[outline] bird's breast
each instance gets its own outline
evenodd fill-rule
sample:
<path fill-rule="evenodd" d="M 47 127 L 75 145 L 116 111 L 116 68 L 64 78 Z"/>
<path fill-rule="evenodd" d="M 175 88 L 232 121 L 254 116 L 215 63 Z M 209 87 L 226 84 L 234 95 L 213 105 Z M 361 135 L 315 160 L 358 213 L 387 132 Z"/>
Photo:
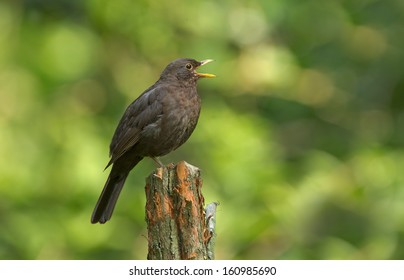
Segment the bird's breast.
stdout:
<path fill-rule="evenodd" d="M 180 91 L 175 92 L 166 95 L 161 99 L 163 110 L 162 114 L 157 122 L 149 125 L 144 131 L 145 135 L 149 140 L 153 144 L 148 146 L 151 148 L 149 152 L 151 156 L 162 156 L 174 150 L 184 143 L 190 136 L 195 128 L 198 121 L 201 105 L 201 101 L 195 90 L 194 92 Z"/>

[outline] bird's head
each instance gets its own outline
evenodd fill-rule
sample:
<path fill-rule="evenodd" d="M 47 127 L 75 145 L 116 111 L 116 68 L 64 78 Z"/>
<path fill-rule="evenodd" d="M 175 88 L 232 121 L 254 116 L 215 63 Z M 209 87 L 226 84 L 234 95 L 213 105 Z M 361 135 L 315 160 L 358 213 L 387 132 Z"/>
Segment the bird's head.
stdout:
<path fill-rule="evenodd" d="M 164 70 L 161 75 L 161 78 L 175 78 L 182 82 L 196 82 L 200 78 L 212 78 L 216 76 L 212 74 L 202 73 L 196 72 L 197 68 L 210 62 L 214 60 L 208 59 L 199 61 L 192 59 L 186 58 L 182 58 L 174 61 L 169 64 Z"/>

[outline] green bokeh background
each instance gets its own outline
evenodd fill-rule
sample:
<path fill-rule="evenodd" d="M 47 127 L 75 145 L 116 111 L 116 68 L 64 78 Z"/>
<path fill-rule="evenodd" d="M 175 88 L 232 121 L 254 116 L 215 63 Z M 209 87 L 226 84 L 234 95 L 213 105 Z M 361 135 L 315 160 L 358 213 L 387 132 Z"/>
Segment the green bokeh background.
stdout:
<path fill-rule="evenodd" d="M 216 61 L 204 67 L 203 71 L 217 74 L 217 79 L 200 80 L 199 91 L 203 100 L 202 113 L 196 131 L 185 145 L 162 159 L 165 163 L 185 160 L 203 169 L 205 202 L 218 201 L 216 255 L 218 259 L 404 259 L 404 0 L 302 1 L 298 0 L 204 1 L 60 0 L 0 1 L 0 259 L 145 259 L 147 252 L 146 225 L 144 219 L 144 179 L 155 167 L 153 160 L 145 159 L 130 175 L 111 221 L 104 225 L 90 225 L 90 215 L 108 174 L 102 171 L 108 161 L 108 146 L 116 125 L 127 105 L 156 80 L 166 64 L 177 57 L 212 58 Z"/>

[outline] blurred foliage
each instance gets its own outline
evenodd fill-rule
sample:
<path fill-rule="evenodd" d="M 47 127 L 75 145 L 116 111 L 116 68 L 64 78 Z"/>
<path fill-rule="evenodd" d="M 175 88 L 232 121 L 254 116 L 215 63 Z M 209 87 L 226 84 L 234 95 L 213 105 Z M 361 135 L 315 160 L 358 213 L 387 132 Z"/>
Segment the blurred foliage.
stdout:
<path fill-rule="evenodd" d="M 156 166 L 147 158 L 131 173 L 111 221 L 104 225 L 90 225 L 90 215 L 108 174 L 102 171 L 108 160 L 108 146 L 116 125 L 126 106 L 155 81 L 166 64 L 177 57 L 211 58 L 216 60 L 203 70 L 217 74 L 217 79 L 199 81 L 199 90 L 203 100 L 202 114 L 196 131 L 185 145 L 162 160 L 167 163 L 184 159 L 202 169 L 206 202 L 219 201 L 216 256 L 220 259 L 404 259 L 404 148 L 404 2 L 400 0 L 303 1 L 293 0 L 209 1 L 55 0 L 15 0 L 0 2 L 0 253 L 0 259 L 145 259 L 147 250 L 146 227 L 144 220 L 144 179 Z"/>

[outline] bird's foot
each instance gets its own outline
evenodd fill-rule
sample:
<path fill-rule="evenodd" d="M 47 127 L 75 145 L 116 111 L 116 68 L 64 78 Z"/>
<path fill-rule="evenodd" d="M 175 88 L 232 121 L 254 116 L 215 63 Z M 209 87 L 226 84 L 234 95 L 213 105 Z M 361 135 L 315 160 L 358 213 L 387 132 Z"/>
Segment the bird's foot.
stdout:
<path fill-rule="evenodd" d="M 161 180 L 163 179 L 163 170 L 165 169 L 161 168 L 157 168 L 155 174 L 154 172 L 153 176 Z"/>
<path fill-rule="evenodd" d="M 158 178 L 162 180 L 163 176 L 163 172 L 165 168 L 164 164 L 162 163 L 158 157 L 152 157 L 152 158 L 159 167 L 156 169 L 156 173 L 154 174 L 153 175 Z"/>

